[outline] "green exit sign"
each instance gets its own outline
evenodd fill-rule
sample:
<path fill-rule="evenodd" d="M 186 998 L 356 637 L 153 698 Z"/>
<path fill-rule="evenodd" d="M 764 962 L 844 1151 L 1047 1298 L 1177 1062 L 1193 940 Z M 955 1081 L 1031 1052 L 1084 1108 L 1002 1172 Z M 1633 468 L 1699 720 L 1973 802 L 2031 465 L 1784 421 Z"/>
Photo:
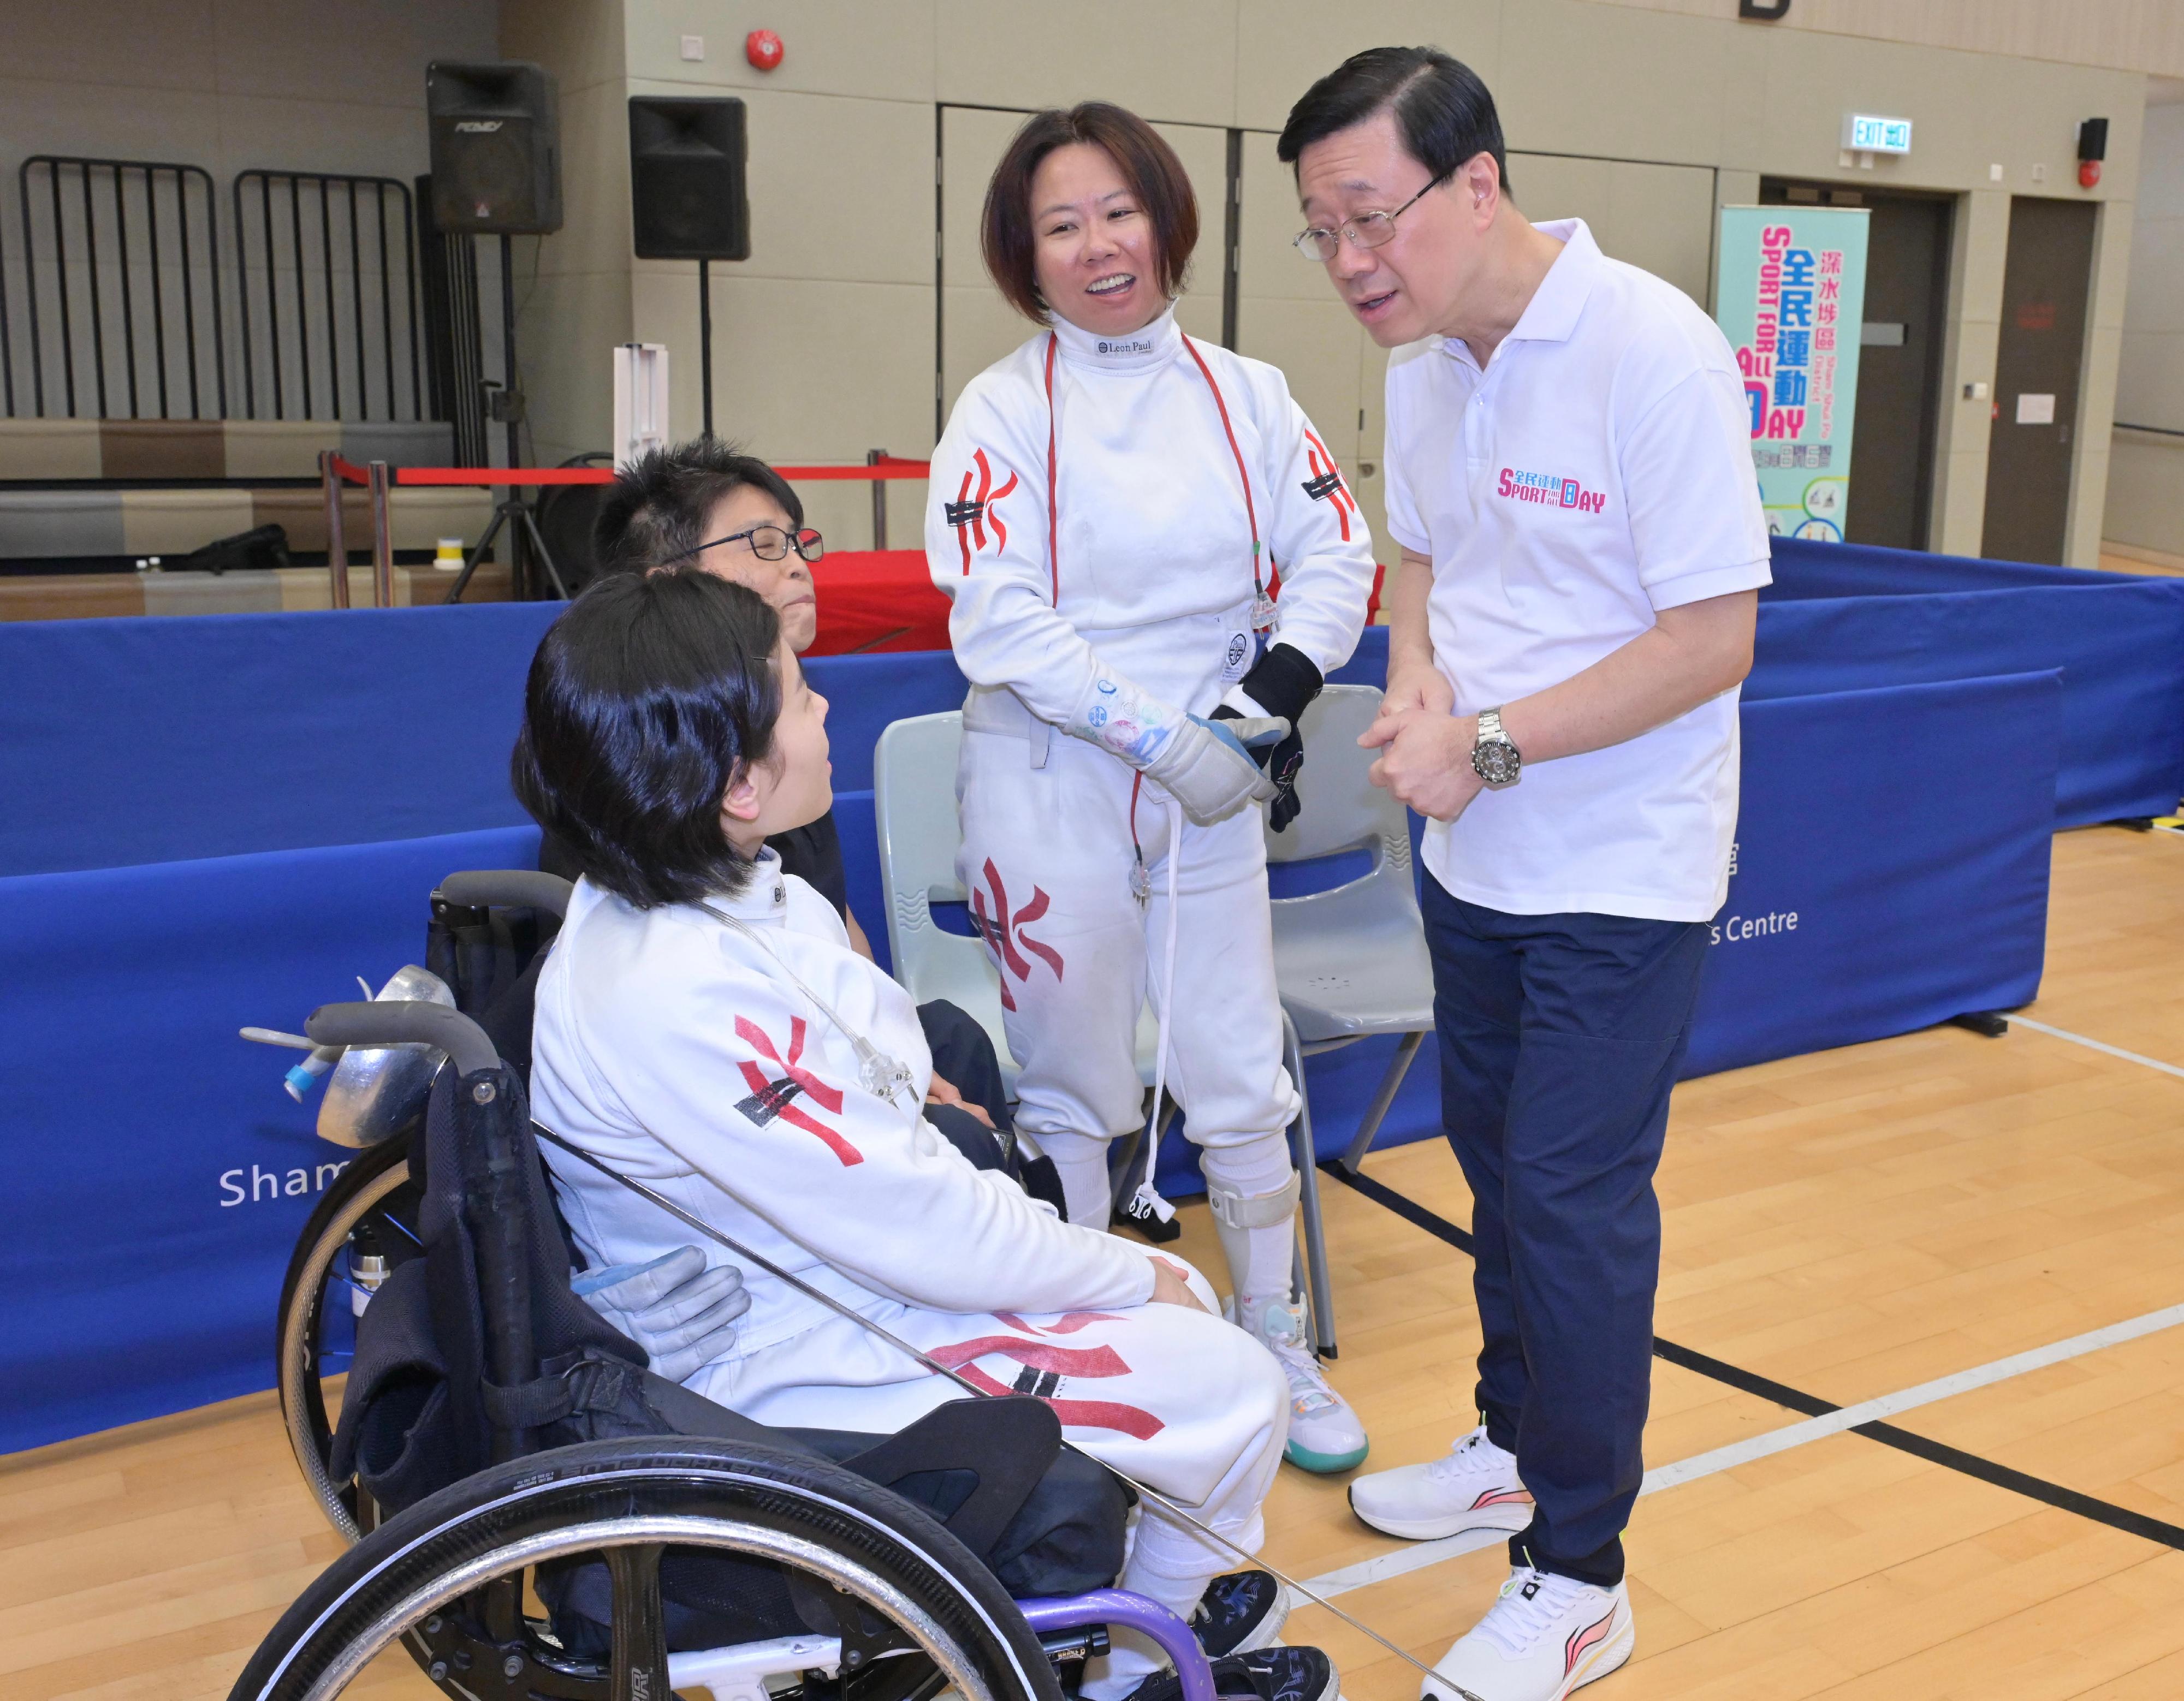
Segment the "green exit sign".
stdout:
<path fill-rule="evenodd" d="M 1910 152 L 1913 125 L 1911 120 L 1873 115 L 1854 114 L 1846 116 L 1842 146 L 1850 151 L 1903 155 Z"/>

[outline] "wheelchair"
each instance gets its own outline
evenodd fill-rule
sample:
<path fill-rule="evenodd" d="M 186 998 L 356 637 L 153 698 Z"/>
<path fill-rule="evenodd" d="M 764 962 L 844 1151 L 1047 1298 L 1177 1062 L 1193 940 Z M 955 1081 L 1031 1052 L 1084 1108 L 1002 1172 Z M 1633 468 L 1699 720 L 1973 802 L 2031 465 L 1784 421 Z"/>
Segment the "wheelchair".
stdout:
<path fill-rule="evenodd" d="M 380 1685 L 397 1647 L 445 1694 L 465 1701 L 666 1701 L 673 1691 L 732 1701 L 925 1701 L 950 1692 L 969 1701 L 1063 1701 L 1065 1670 L 1106 1651 L 1108 1627 L 1123 1624 L 1148 1636 L 1173 1662 L 1182 1701 L 1214 1701 L 1211 1667 L 1190 1627 L 1147 1599 L 1106 1586 L 1121 1566 L 1128 1490 L 1088 1459 L 1065 1448 L 1052 1411 L 1027 1397 L 951 1401 L 893 1437 L 764 1427 L 652 1374 L 642 1350 L 571 1292 L 572 1257 L 527 1116 L 530 1007 L 543 950 L 567 899 L 566 884 L 532 872 L 452 876 L 435 893 L 427 954 L 444 973 L 455 1004 L 399 998 L 322 1007 L 305 1030 L 319 1046 L 428 1059 L 424 1105 L 380 1105 L 385 1132 L 328 1189 L 299 1243 L 281 1297 L 279 1388 L 292 1447 L 326 1515 L 354 1543 L 274 1626 L 233 1687 L 231 1701 L 301 1701 Z M 340 1425 L 330 1424 L 324 1376 L 347 1371 Z"/>
<path fill-rule="evenodd" d="M 355 1322 L 387 1275 L 421 1252 L 417 1219 L 422 1195 L 411 1174 L 411 1146 L 424 1127 L 426 1101 L 417 1076 L 389 1078 L 376 1069 L 367 1075 L 362 1103 L 334 1102 L 343 1076 L 328 1087 L 319 1119 L 320 1135 L 357 1153 L 320 1196 L 297 1242 L 283 1277 L 275 1337 L 276 1382 L 283 1423 L 296 1463 L 320 1509 L 338 1533 L 353 1543 L 369 1527 L 372 1509 L 351 1481 L 335 1481 L 332 1467 L 333 1433 L 325 1384 L 346 1373 L 353 1354 Z M 382 993 L 433 992 L 477 1021 L 498 1050 L 528 1078 L 532 992 L 546 949 L 560 926 L 572 888 L 566 880 L 531 870 L 462 871 L 449 876 L 431 893 L 423 975 L 407 969 Z"/>

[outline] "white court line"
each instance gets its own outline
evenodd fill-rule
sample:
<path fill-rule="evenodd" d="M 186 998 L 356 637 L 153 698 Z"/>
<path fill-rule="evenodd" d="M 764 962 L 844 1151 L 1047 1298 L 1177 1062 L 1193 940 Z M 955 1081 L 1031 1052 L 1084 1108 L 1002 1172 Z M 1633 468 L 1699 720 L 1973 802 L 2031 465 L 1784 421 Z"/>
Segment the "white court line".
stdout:
<path fill-rule="evenodd" d="M 1767 1432 L 1648 1471 L 1639 1493 L 1646 1496 L 1731 1469 L 1915 1408 L 1945 1399 L 2184 1323 L 2184 1304 L 2153 1312 Z M 1306 1581 L 1306 1586 L 1328 1599 L 1505 1541 L 1506 1531 L 1472 1531 L 1392 1552 Z M 1311 1603 L 1293 1597 L 1292 1606 L 1303 1607 Z"/>
<path fill-rule="evenodd" d="M 2014 1012 L 2004 1018 L 2008 1021 L 2080 1046 L 2183 1079 L 2184 1068 L 2116 1047 L 2098 1040 L 2056 1027 Z"/>

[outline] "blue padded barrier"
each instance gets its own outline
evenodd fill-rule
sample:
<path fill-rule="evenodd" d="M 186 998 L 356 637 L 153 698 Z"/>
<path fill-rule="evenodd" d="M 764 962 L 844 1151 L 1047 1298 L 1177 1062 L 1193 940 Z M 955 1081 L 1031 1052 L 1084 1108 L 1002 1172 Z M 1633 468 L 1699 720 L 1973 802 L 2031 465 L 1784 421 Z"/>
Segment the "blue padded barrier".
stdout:
<path fill-rule="evenodd" d="M 538 831 L 527 825 L 420 839 L 0 880 L 0 979 L 14 989 L 0 1053 L 0 1103 L 8 1106 L 10 1206 L 0 1257 L 0 1451 L 13 1450 L 269 1387 L 274 1311 L 287 1259 L 318 1194 L 351 1153 L 315 1138 L 316 1095 L 298 1107 L 281 1089 L 292 1053 L 239 1040 L 246 1023 L 294 1030 L 316 1004 L 355 998 L 357 974 L 375 984 L 422 955 L 426 893 L 458 868 L 535 865 Z"/>
<path fill-rule="evenodd" d="M 0 959 L 16 988 L 0 1070 L 22 1180 L 0 1270 L 0 1449 L 15 1448 L 265 1386 L 277 1278 L 326 1165 L 341 1160 L 278 1089 L 284 1058 L 232 1037 L 243 1022 L 281 1026 L 421 954 L 426 890 L 455 867 L 524 863 L 535 840 L 505 787 L 523 672 L 552 605 L 0 625 Z M 1974 563 L 1880 560 L 1902 594 L 1842 595 L 1859 553 L 1777 547 L 1784 584 L 1761 608 L 1760 666 L 1747 688 L 1744 820 L 1729 914 L 1799 916 L 1799 924 L 1724 943 L 1708 974 L 1691 1073 L 1899 1031 L 1966 1009 L 2022 1003 L 2037 985 L 2047 833 L 2061 794 L 2067 820 L 2164 809 L 2178 794 L 2180 584 Z M 871 747 L 886 721 L 958 703 L 963 685 L 946 654 L 827 658 L 811 670 L 831 702 L 842 837 L 853 903 L 871 922 L 880 917 L 869 789 Z M 1391 1042 L 1377 1041 L 1313 1061 L 1310 1072 L 1323 1150 L 1347 1136 Z M 1434 1132 L 1435 1070 L 1429 1048 L 1388 1119 L 1390 1142 Z M 1339 678 L 1373 681 L 1385 661 L 1382 631 Z"/>
<path fill-rule="evenodd" d="M 426 892 L 459 867 L 527 865 L 536 830 L 513 826 L 408 840 L 0 879 L 0 975 L 22 989 L 0 1057 L 0 1100 L 9 1106 L 16 1191 L 0 1274 L 0 1451 L 17 1448 L 265 1387 L 279 1276 L 312 1201 L 347 1154 L 315 1139 L 315 1105 L 293 1106 L 279 1090 L 287 1056 L 236 1039 L 242 1023 L 292 1027 L 315 1004 L 349 996 L 358 973 L 375 982 L 421 953 Z M 2040 968 L 2058 687 L 2053 674 L 1757 703 L 1746 711 L 1747 804 L 1727 916 L 1798 915 L 1797 925 L 1724 942 L 1710 966 L 1689 1073 L 1903 1031 L 1966 1009 L 2012 1006 L 2033 996 Z M 1377 1040 L 1312 1061 L 1307 1070 L 1323 1154 L 1346 1142 L 1393 1042 Z M 837 794 L 852 906 L 876 921 L 880 913 L 870 792 Z M 1427 1047 L 1389 1116 L 1389 1144 L 1436 1133 L 1435 1060 Z M 1180 1194 L 1195 1190 L 1190 1148 L 1178 1138 L 1164 1155 L 1162 1183 Z"/>

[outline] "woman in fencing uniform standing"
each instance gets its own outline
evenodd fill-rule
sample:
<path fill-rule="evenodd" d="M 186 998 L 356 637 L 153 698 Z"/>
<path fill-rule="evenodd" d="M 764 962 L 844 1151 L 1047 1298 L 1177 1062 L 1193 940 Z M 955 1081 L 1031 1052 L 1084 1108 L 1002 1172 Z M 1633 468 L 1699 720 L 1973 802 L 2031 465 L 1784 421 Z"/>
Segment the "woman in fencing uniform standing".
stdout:
<path fill-rule="evenodd" d="M 926 548 L 935 582 L 952 600 L 951 643 L 971 685 L 959 776 L 964 886 L 1000 970 L 1007 1037 L 1022 1068 L 1018 1130 L 1058 1165 L 1075 1223 L 1109 1224 L 1108 1142 L 1137 1126 L 1142 1100 L 1134 1035 L 1149 989 L 1162 1020 L 1163 1070 L 1198 1146 L 1240 1325 L 1277 1354 L 1293 1392 L 1289 1458 L 1312 1470 L 1343 1470 L 1363 1459 L 1368 1441 L 1355 1413 L 1325 1382 L 1290 1297 L 1297 1181 L 1285 1137 L 1298 1103 L 1283 1062 L 1260 803 L 1272 802 L 1277 829 L 1296 814 L 1297 717 L 1358 640 L 1374 571 L 1366 528 L 1332 459 L 1274 368 L 1185 336 L 1173 314 L 1199 220 L 1183 165 L 1149 124 L 1117 107 L 1095 103 L 1034 115 L 1011 142 L 987 192 L 982 242 L 995 284 L 1040 331 L 966 386 L 933 458 Z"/>

